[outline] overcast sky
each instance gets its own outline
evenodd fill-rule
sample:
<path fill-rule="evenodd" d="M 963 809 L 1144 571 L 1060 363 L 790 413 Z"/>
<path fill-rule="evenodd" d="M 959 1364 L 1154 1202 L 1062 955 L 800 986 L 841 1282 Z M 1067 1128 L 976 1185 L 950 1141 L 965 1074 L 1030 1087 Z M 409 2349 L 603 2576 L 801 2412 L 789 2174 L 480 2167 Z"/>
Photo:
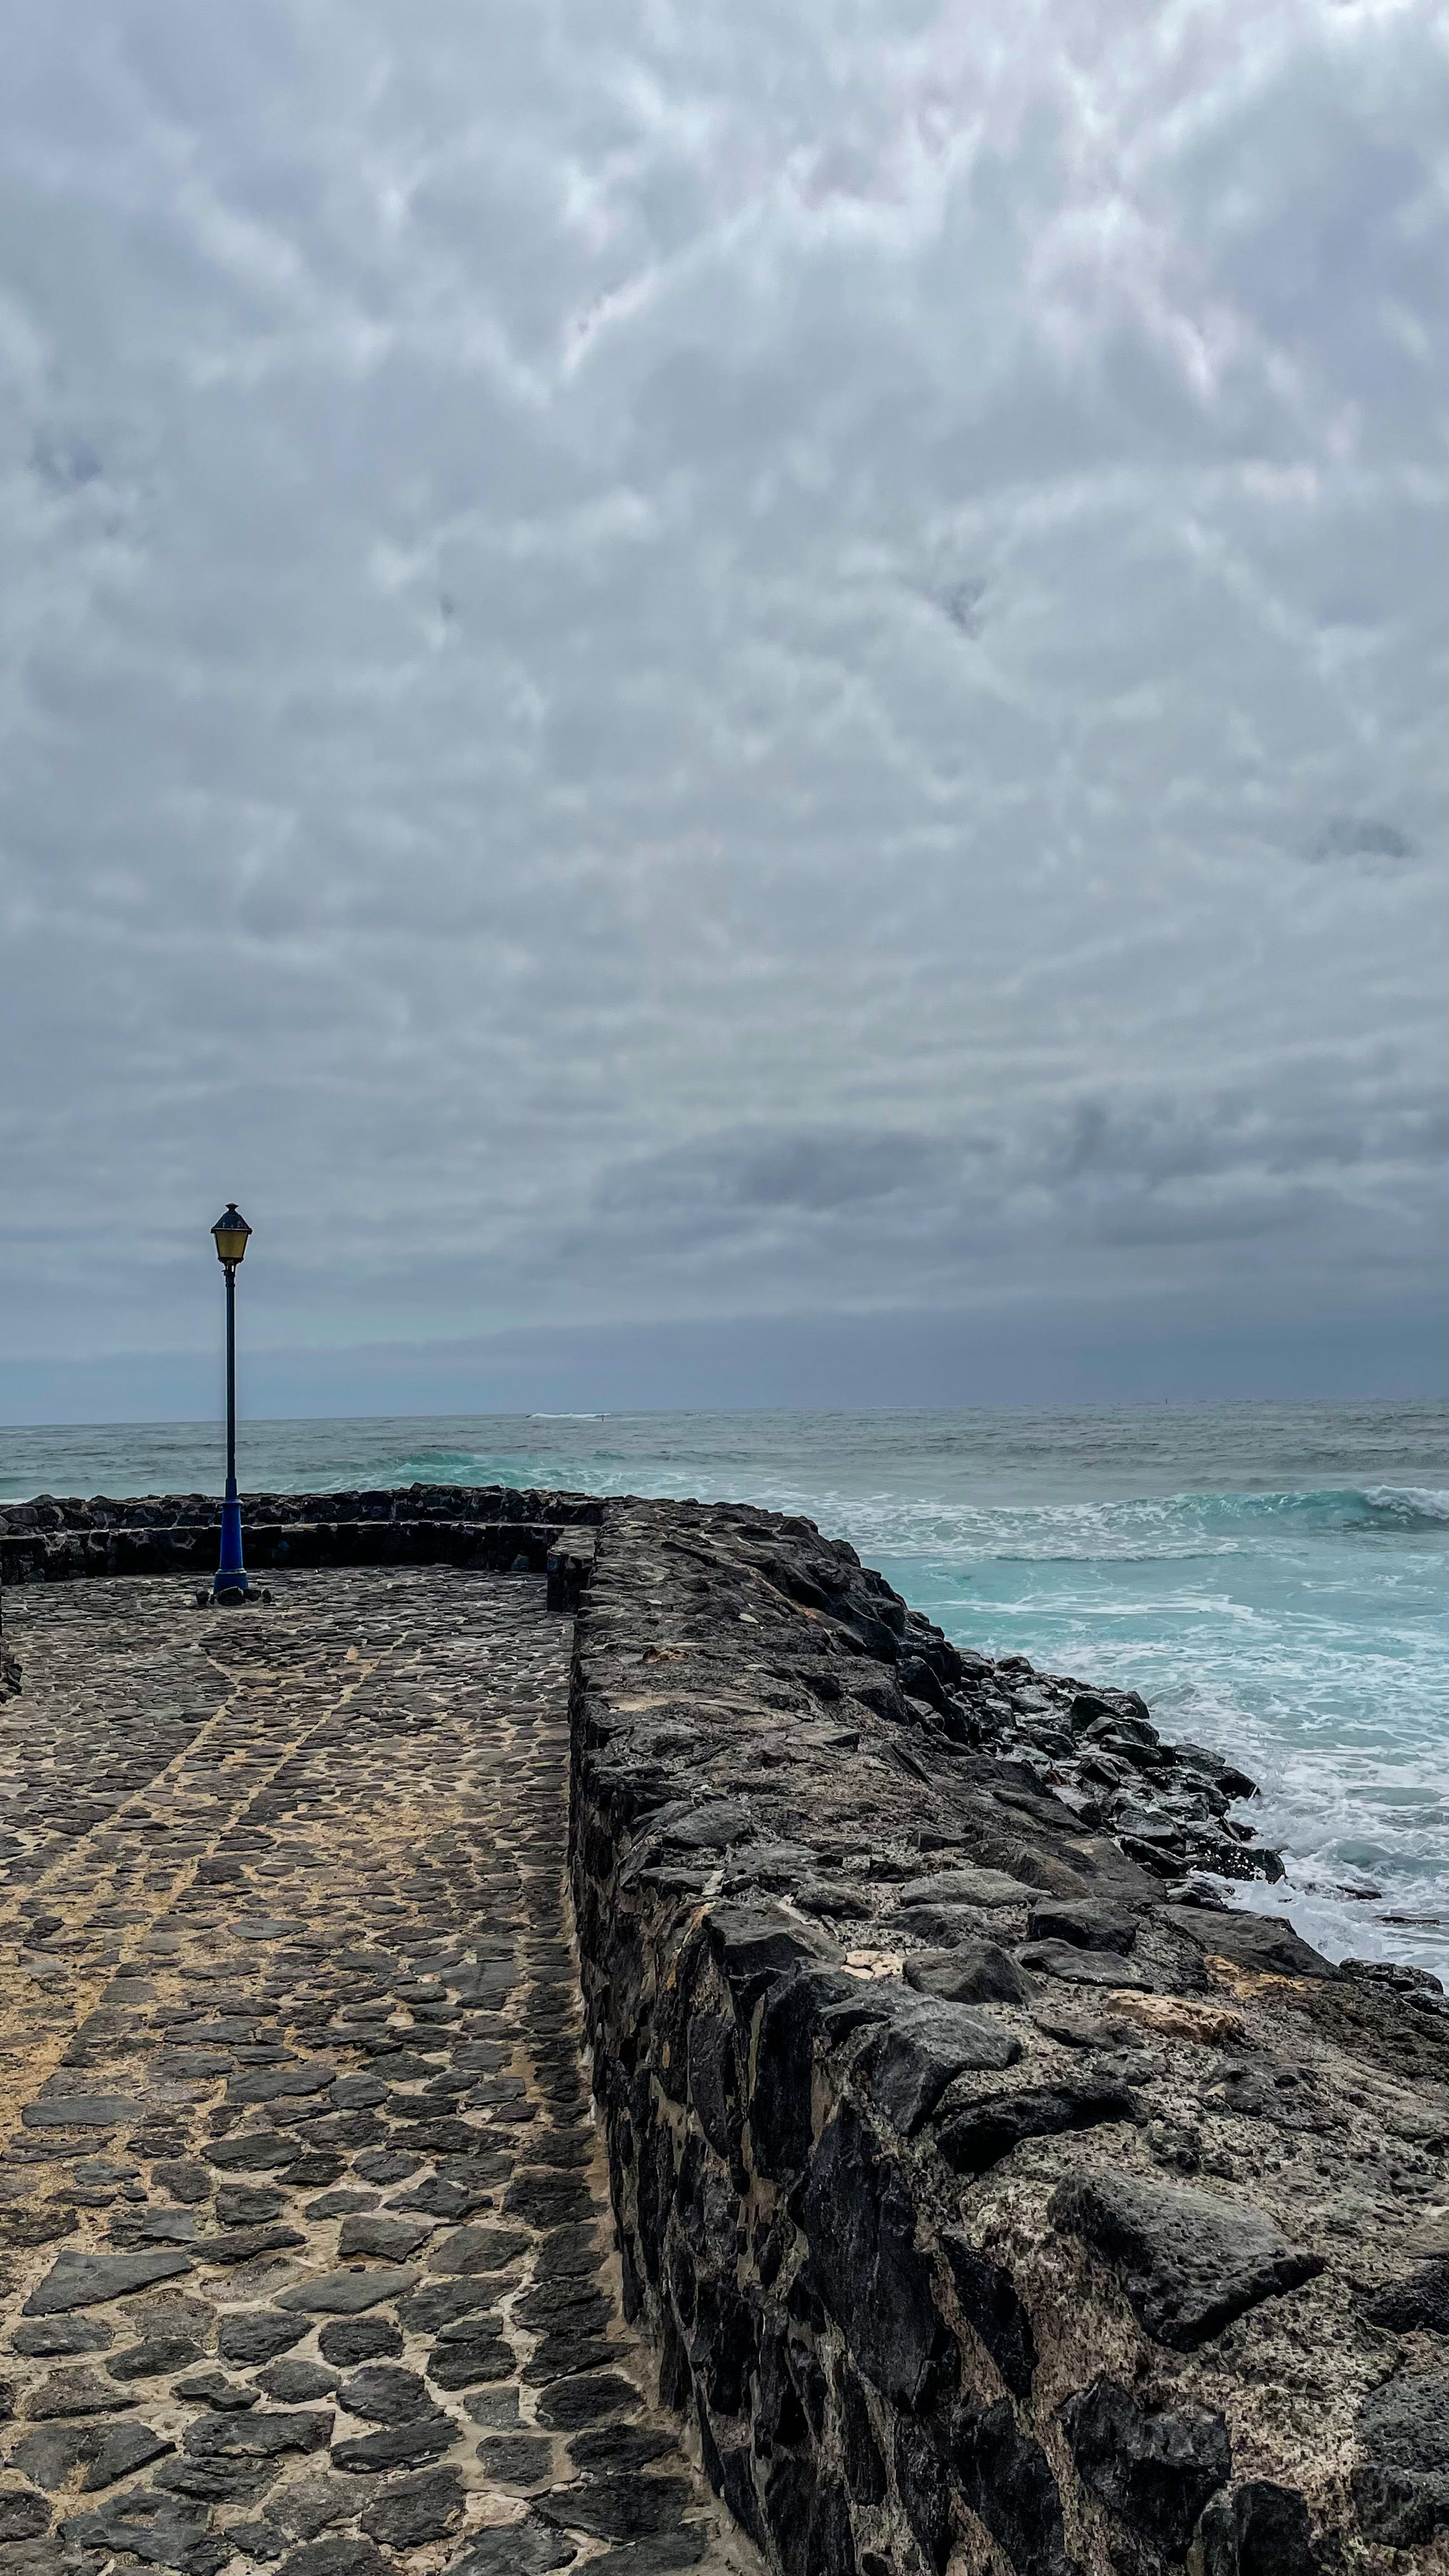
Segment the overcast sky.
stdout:
<path fill-rule="evenodd" d="M 322 1410 L 621 1398 L 607 1352 L 631 1350 L 631 1401 L 780 1399 L 803 1349 L 801 1395 L 903 1393 L 886 1355 L 914 1348 L 916 1401 L 990 1395 L 961 1352 L 1040 1348 L 1044 1386 L 1135 1392 L 1133 1350 L 1215 1350 L 1223 1386 L 1436 1384 L 1444 1143 L 1446 102 L 1440 11 L 1428 1 L 733 0 L 723 9 L 604 0 L 119 0 L 75 16 L 3 0 L 0 105 L 0 1301 L 0 1415 L 187 1410 L 210 1376 L 221 1299 L 205 1229 L 233 1193 L 257 1230 L 243 1279 L 257 1405 Z"/>

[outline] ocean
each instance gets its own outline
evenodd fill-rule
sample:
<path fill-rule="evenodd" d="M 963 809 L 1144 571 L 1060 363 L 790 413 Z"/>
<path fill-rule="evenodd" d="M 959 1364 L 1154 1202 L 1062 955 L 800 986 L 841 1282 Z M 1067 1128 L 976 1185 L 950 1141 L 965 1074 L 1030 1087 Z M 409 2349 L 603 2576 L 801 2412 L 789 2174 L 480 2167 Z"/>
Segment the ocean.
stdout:
<path fill-rule="evenodd" d="M 1287 1884 L 1234 1890 L 1234 1901 L 1284 1913 L 1329 1956 L 1398 1957 L 1449 1974 L 1449 1406 L 1425 1402 L 1005 1410 L 706 1413 L 291 1421 L 243 1425 L 238 1438 L 242 1490 L 326 1490 L 413 1482 L 510 1483 L 747 1501 L 807 1515 L 842 1536 L 958 1641 L 992 1653 L 1022 1652 L 1044 1668 L 1141 1689 L 1162 1731 L 1221 1747 L 1260 1781 L 1259 1830 L 1283 1847 Z M 0 1497 L 219 1490 L 222 1448 L 213 1424 L 0 1429 Z"/>

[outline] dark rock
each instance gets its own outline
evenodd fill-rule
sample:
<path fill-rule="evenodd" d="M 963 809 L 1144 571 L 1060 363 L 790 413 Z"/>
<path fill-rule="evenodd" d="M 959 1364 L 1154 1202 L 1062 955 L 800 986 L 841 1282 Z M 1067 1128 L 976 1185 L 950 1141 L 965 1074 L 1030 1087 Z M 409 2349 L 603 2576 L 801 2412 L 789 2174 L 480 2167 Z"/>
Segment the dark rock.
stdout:
<path fill-rule="evenodd" d="M 810 1968 L 785 1975 L 767 2000 L 760 2021 L 750 2105 L 751 2136 L 758 2169 L 775 2181 L 794 2181 L 806 2166 L 812 2141 L 811 2104 L 813 2049 L 829 2006 L 851 2011 L 863 2009 L 859 1984 L 842 1970 Z"/>
<path fill-rule="evenodd" d="M 1037 1898 L 1033 1901 L 1028 1922 L 1028 1935 L 1033 1942 L 1047 1941 L 1062 1942 L 1089 1950 L 1126 1954 L 1132 1947 L 1136 1931 L 1136 1917 L 1130 1910 L 1085 1899 Z"/>
<path fill-rule="evenodd" d="M 262 2308 L 223 2314 L 218 2326 L 218 2349 L 222 2359 L 242 2366 L 267 2363 L 294 2346 L 308 2331 L 307 2321 L 282 2314 L 276 2308 Z"/>
<path fill-rule="evenodd" d="M 29 2489 L 0 2489 L 0 2541 L 7 2542 L 36 2538 L 50 2529 L 51 2509 L 41 2494 Z"/>
<path fill-rule="evenodd" d="M 316 2541 L 295 2550 L 282 2561 L 280 2576 L 394 2576 L 393 2562 L 368 2541 L 349 2537 Z"/>
<path fill-rule="evenodd" d="M 614 2371 L 562 2379 L 542 2393 L 537 2404 L 540 2422 L 567 2432 L 623 2409 L 637 2409 L 640 2395 L 633 2384 Z"/>
<path fill-rule="evenodd" d="M 20 2116 L 26 2128 L 52 2128 L 81 2126 L 111 2129 L 139 2118 L 141 2106 L 129 2097 L 76 2094 L 44 2097 L 24 2107 Z"/>
<path fill-rule="evenodd" d="M 733 2029 L 722 2016 L 698 2015 L 689 2024 L 687 2061 L 689 2094 L 705 2135 L 718 2154 L 729 2160 L 738 2152 L 741 2117 L 738 2075 Z"/>
<path fill-rule="evenodd" d="M 1022 1948 L 1017 1954 L 1021 1965 L 1038 1975 L 1053 1977 L 1069 1984 L 1118 1989 L 1151 1990 L 1152 1978 L 1134 1962 L 1109 1949 L 1088 1949 L 1066 1940 L 1038 1940 Z"/>
<path fill-rule="evenodd" d="M 279 2489 L 268 2508 L 268 2518 L 294 2539 L 309 2540 L 356 2510 L 356 2491 L 348 2482 L 327 2474 L 313 2474 L 296 2479 Z"/>
<path fill-rule="evenodd" d="M 84 2367 L 52 2371 L 29 2391 L 22 2411 L 29 2420 L 40 2421 L 87 2416 L 127 2409 L 135 2403 L 133 2397 L 101 2377 L 94 2368 Z"/>
<path fill-rule="evenodd" d="M 338 2319 L 323 2326 L 319 2336 L 319 2347 L 325 2360 L 339 2368 L 348 2368 L 375 2359 L 396 2357 L 403 2351 L 403 2338 L 397 2327 L 388 2320 L 374 2316 Z"/>
<path fill-rule="evenodd" d="M 884 2394 L 912 2411 L 926 2404 L 941 2380 L 949 2339 L 932 2297 L 929 2261 L 915 2247 L 911 2193 L 897 2166 L 879 2157 L 860 2115 L 847 2102 L 828 2126 L 812 2163 L 803 2198 L 804 2223 L 810 2247 L 810 2274 L 837 2319 L 862 2373 Z"/>
<path fill-rule="evenodd" d="M 722 1970 L 738 2015 L 747 2015 L 766 1987 L 793 1969 L 819 1960 L 823 1944 L 804 1935 L 787 1917 L 730 1905 L 718 1905 L 712 1910 L 707 1927 L 709 1945 Z"/>
<path fill-rule="evenodd" d="M 10 2342 L 14 2351 L 28 2356 L 47 2357 L 108 2350 L 113 2340 L 112 2329 L 102 2321 L 74 2316 L 60 2316 L 53 2319 L 18 2324 L 11 2333 Z M 183 2358 L 192 2358 L 189 2351 Z"/>
<path fill-rule="evenodd" d="M 440 2458 L 459 2439 L 459 2429 L 450 2417 L 439 2413 L 425 2413 L 360 2438 L 335 2443 L 332 2456 L 338 2470 L 370 2473 L 427 2459 Z"/>
<path fill-rule="evenodd" d="M 259 2403 L 259 2391 L 229 2380 L 221 2372 L 211 2371 L 176 2381 L 173 2394 L 190 2403 L 200 2403 L 221 2412 L 248 2411 Z"/>
<path fill-rule="evenodd" d="M 895 2008 L 884 2032 L 871 2045 L 862 2063 L 870 2078 L 873 2099 L 898 2131 L 909 2137 L 930 2117 L 950 2080 L 965 2070 L 1000 2071 L 1020 2059 L 1021 2045 L 1014 2035 L 964 2006 L 896 1991 L 891 1992 Z"/>
<path fill-rule="evenodd" d="M 24 2316 L 46 2316 L 124 2298 L 159 2281 L 175 2278 L 192 2270 L 190 2259 L 182 2253 L 159 2251 L 110 2255 L 65 2251 L 24 2305 Z"/>
<path fill-rule="evenodd" d="M 887 2493 L 885 2465 L 872 2426 L 868 2402 L 857 2378 L 846 2366 L 841 2367 L 838 2386 L 841 2417 L 841 2449 L 848 2491 L 857 2502 L 879 2505 Z"/>
<path fill-rule="evenodd" d="M 426 2218 L 416 2219 L 379 2214 L 352 2214 L 344 2218 L 338 2241 L 339 2256 L 344 2259 L 356 2256 L 377 2257 L 392 2262 L 401 2262 L 418 2249 L 435 2230 L 435 2222 Z"/>
<path fill-rule="evenodd" d="M 307 2359 L 281 2358 L 257 2374 L 257 2384 L 264 2394 L 286 2405 L 303 2404 L 336 2394 L 340 2384 L 337 2374 Z"/>
<path fill-rule="evenodd" d="M 1265 2480 L 1245 2483 L 1230 2496 L 1216 2498 L 1205 2507 L 1199 2537 L 1204 2576 L 1318 2576 L 1319 2561 L 1312 2545 L 1310 2524 L 1304 2499 L 1295 2491 Z"/>
<path fill-rule="evenodd" d="M 596 2477 L 553 2489 L 547 2497 L 538 2500 L 533 2510 L 559 2526 L 607 2539 L 626 2540 L 677 2526 L 692 2499 L 689 2486 L 683 2478 L 624 2478 Z"/>
<path fill-rule="evenodd" d="M 302 2411 L 259 2411 L 238 2415 L 209 2416 L 187 2425 L 182 2444 L 189 2457 L 201 2459 L 236 2458 L 274 2459 L 292 2451 L 305 2453 L 327 2448 L 334 2421 L 332 2411 L 320 2408 Z"/>
<path fill-rule="evenodd" d="M 242 2131 L 234 2136 L 220 2138 L 206 2150 L 207 2162 L 220 2171 L 250 2171 L 275 2169 L 295 2162 L 302 2152 L 302 2139 L 274 2130 Z"/>
<path fill-rule="evenodd" d="M 1449 2522 L 1449 2373 L 1391 2381 L 1371 2394 L 1361 2411 L 1358 2426 L 1362 2450 L 1352 2472 L 1352 2489 L 1360 2522 L 1367 2536 L 1401 2550 L 1421 2546 Z"/>
<path fill-rule="evenodd" d="M 425 2383 L 417 2374 L 392 2364 L 378 2363 L 364 2366 L 341 2386 L 341 2403 L 349 2413 L 376 2424 L 397 2424 L 433 2411 Z"/>
<path fill-rule="evenodd" d="M 1163 1908 L 1164 1919 L 1190 1938 L 1199 1949 L 1253 1971 L 1282 1977 L 1337 1980 L 1341 1971 L 1300 1938 L 1286 1918 L 1235 1911 L 1220 1913 L 1173 1905 Z"/>
<path fill-rule="evenodd" d="M 546 2483 L 552 2473 L 552 2447 L 548 2440 L 522 2433 L 485 2435 L 476 2446 L 476 2456 L 490 2479 L 506 2486 L 536 2488 Z"/>
<path fill-rule="evenodd" d="M 1156 2409 L 1140 2404 L 1130 2391 L 1104 2376 L 1062 2408 L 1062 2421 L 1077 2470 L 1093 2493 L 1128 2525 L 1171 2557 L 1186 2551 L 1202 2507 L 1230 2475 L 1232 2455 L 1223 2417 L 1197 2408 Z"/>
<path fill-rule="evenodd" d="M 570 2443 L 570 2455 L 576 2466 L 585 2470 L 637 2471 L 674 2452 L 677 2442 L 673 2433 L 625 2426 L 606 2426 L 595 2430 L 580 2432 Z"/>
<path fill-rule="evenodd" d="M 963 2317 L 981 2340 L 1012 2394 L 1026 2400 L 1031 2396 L 1037 2355 L 1032 2327 L 1008 2271 L 992 2262 L 959 2235 L 945 2234 L 942 2240 Z"/>
<path fill-rule="evenodd" d="M 413 2286 L 419 2276 L 414 2266 L 397 2269 L 380 2267 L 368 2269 L 335 2271 L 281 2293 L 276 2303 L 279 2308 L 314 2314 L 355 2316 L 385 2301 L 396 2299 Z"/>
<path fill-rule="evenodd" d="M 361 2516 L 362 2529 L 375 2541 L 393 2549 L 404 2550 L 451 2536 L 462 2520 L 465 2503 L 464 2483 L 457 2469 L 440 2468 L 391 2482 Z"/>
<path fill-rule="evenodd" d="M 553 2571 L 572 2565 L 578 2554 L 578 2544 L 564 2532 L 530 2512 L 522 2522 L 480 2532 L 467 2541 L 460 2552 L 449 2561 L 444 2576 L 551 2576 Z"/>
<path fill-rule="evenodd" d="M 1273 2221 L 1251 2204 L 1194 2188 L 1091 2168 L 1058 2186 L 1050 2205 L 1051 2220 L 1060 2230 L 1080 2235 L 1118 2272 L 1137 2320 L 1155 2340 L 1176 2350 L 1192 2351 L 1265 2298 L 1286 2294 L 1323 2270 L 1323 2258 L 1289 2246 Z"/>
<path fill-rule="evenodd" d="M 1028 1978 L 1007 1951 L 991 1941 L 970 1941 L 955 1949 L 920 1952 L 906 1959 L 903 1972 L 907 1984 L 915 1991 L 950 2003 L 971 2004 L 996 2001 L 1015 2004 L 1028 2004 L 1034 1991 Z"/>
<path fill-rule="evenodd" d="M 133 2492 L 94 2512 L 72 2516 L 61 2528 L 68 2545 L 98 2552 L 125 2551 L 144 2564 L 185 2571 L 187 2576 L 198 2564 L 197 2552 L 208 2546 L 206 2521 L 161 2498 Z"/>
<path fill-rule="evenodd" d="M 1388 2285 L 1366 2303 L 1364 2312 L 1371 2323 L 1396 2333 L 1423 2331 L 1449 2336 L 1449 2257 L 1440 2257 L 1425 2263 L 1405 2279 Z"/>
<path fill-rule="evenodd" d="M 1066 2074 L 1052 2085 L 1029 2087 L 989 2096 L 949 2116 L 938 2132 L 941 2155 L 953 2171 L 964 2173 L 983 2172 L 1026 2139 L 1109 2123 L 1135 2121 L 1139 2115 L 1134 2097 L 1121 2082 Z"/>
<path fill-rule="evenodd" d="M 951 2543 L 950 2495 L 945 2466 L 935 2440 L 924 2425 L 909 2418 L 896 2418 L 893 2447 L 896 2487 L 910 2528 L 933 2576 L 944 2576 Z"/>
<path fill-rule="evenodd" d="M 1018 2430 L 1010 2401 L 1004 2398 L 987 2409 L 961 2407 L 952 2419 L 949 2438 L 950 2459 L 966 2502 L 997 2541 L 1020 2576 L 1066 2576 L 1063 2517 L 1059 2493 L 1044 2451 Z"/>

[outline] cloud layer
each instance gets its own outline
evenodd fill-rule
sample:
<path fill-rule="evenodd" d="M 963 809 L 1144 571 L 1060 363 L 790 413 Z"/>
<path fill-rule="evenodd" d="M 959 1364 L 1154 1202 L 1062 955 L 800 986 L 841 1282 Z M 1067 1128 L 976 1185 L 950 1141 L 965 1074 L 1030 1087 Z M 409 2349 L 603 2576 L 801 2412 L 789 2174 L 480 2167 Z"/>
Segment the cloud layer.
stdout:
<path fill-rule="evenodd" d="M 1446 163 L 1437 13 L 1415 0 L 1196 0 L 1180 8 L 741 4 L 713 14 L 614 0 L 520 12 L 362 0 L 118 0 L 79 48 L 45 12 L 10 13 L 0 189 L 0 1096 L 7 1216 L 0 1271 L 11 1355 L 205 1346 L 215 1329 L 204 1229 L 230 1192 L 257 1225 L 259 1325 L 277 1344 L 447 1339 L 531 1322 L 996 1306 L 1066 1288 L 1106 1314 L 1185 1292 L 1225 1316 L 1324 1303 L 1374 1319 L 1433 1294 L 1442 1156 Z"/>

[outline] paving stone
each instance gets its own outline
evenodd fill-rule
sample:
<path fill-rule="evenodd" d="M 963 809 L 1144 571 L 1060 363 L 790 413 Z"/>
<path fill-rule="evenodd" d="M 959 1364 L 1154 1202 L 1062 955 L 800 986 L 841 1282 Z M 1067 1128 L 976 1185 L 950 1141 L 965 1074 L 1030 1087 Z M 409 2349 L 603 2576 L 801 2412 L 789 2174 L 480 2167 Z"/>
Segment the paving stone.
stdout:
<path fill-rule="evenodd" d="M 578 2556 L 578 2545 L 566 2533 L 538 2519 L 532 2512 L 523 2521 L 478 2533 L 448 2564 L 444 2576 L 551 2576 L 553 2571 L 572 2565 Z"/>
<path fill-rule="evenodd" d="M 413 2285 L 418 2276 L 415 2268 L 380 2268 L 333 2272 L 280 2294 L 277 2306 L 317 2314 L 352 2316 L 400 2296 Z"/>
<path fill-rule="evenodd" d="M 442 2468 L 391 2481 L 362 2515 L 362 2528 L 373 2540 L 391 2549 L 406 2549 L 451 2536 L 462 2522 L 466 2492 L 458 2470 Z"/>
<path fill-rule="evenodd" d="M 373 2359 L 398 2356 L 403 2350 L 403 2336 L 389 2320 L 374 2315 L 330 2322 L 319 2333 L 319 2347 L 325 2360 L 339 2368 L 347 2368 Z"/>
<path fill-rule="evenodd" d="M 28 2316 L 43 2316 L 116 2301 L 159 2281 L 180 2276 L 193 2269 L 189 2257 L 175 2251 L 106 2255 L 67 2250 L 26 2302 L 23 2313 Z"/>
<path fill-rule="evenodd" d="M 334 2445 L 333 2456 L 339 2470 L 369 2473 L 442 2456 L 459 2440 L 459 2428 L 452 2418 L 440 2413 L 423 2413 L 360 2438 L 341 2441 Z"/>

